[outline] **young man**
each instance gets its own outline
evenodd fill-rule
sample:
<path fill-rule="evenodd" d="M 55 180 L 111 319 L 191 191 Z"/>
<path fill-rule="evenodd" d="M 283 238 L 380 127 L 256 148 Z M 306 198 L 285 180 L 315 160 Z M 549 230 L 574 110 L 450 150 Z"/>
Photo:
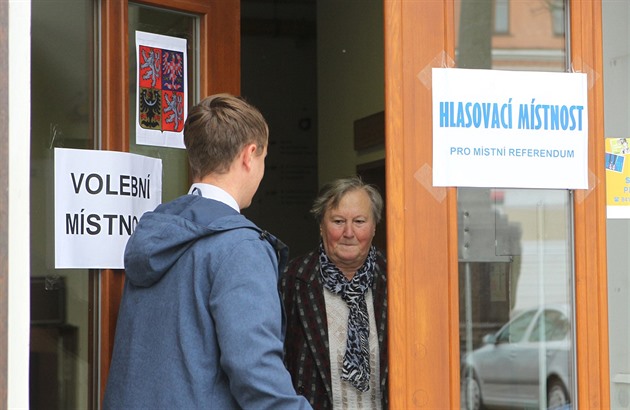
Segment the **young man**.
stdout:
<path fill-rule="evenodd" d="M 237 409 L 310 409 L 308 402 L 296 394 L 289 374 L 283 364 L 283 328 L 282 309 L 277 287 L 279 273 L 286 263 L 287 249 L 282 243 L 241 215 L 240 210 L 249 206 L 263 176 L 268 139 L 268 126 L 259 111 L 241 99 L 227 94 L 219 94 L 205 99 L 191 110 L 185 123 L 184 138 L 194 182 L 188 194 L 162 205 L 142 217 L 127 245 L 125 256 L 126 281 L 118 319 L 113 356 L 104 401 L 104 409 Z"/>

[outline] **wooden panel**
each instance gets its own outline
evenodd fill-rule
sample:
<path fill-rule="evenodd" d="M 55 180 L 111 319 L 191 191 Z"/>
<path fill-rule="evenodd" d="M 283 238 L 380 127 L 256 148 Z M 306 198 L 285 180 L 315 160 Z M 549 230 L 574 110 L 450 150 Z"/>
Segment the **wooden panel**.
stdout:
<path fill-rule="evenodd" d="M 198 0 L 202 3 L 210 3 L 210 9 L 202 19 L 202 43 L 206 43 L 206 47 L 201 47 L 201 96 L 205 96 L 221 92 L 228 92 L 236 95 L 240 95 L 240 82 L 241 78 L 240 61 L 240 0 L 218 0 L 210 1 Z"/>
<path fill-rule="evenodd" d="M 240 0 L 141 0 L 136 3 L 159 7 L 172 10 L 197 14 L 200 19 L 200 58 L 199 62 L 200 72 L 200 92 L 201 98 L 215 93 L 226 92 L 238 95 L 240 91 Z"/>
<path fill-rule="evenodd" d="M 392 409 L 428 408 L 435 409 L 459 408 L 459 370 L 458 289 L 456 211 L 456 190 L 432 187 L 432 168 L 431 67 L 440 67 L 445 55 L 453 56 L 454 43 L 453 28 L 445 25 L 453 23 L 453 1 L 417 2 L 386 0 L 384 4 L 385 27 L 386 163 L 388 244 L 390 372 L 390 401 Z"/>
<path fill-rule="evenodd" d="M 604 154 L 605 150 L 603 112 L 603 82 L 601 14 L 601 0 L 588 1 L 570 0 L 571 65 L 574 71 L 588 73 L 588 89 L 589 138 L 588 149 L 589 190 L 575 191 L 574 212 L 575 238 L 576 312 L 578 395 L 578 408 L 601 409 L 610 408 L 610 383 L 608 349 L 608 306 L 607 295 L 605 177 Z"/>
<path fill-rule="evenodd" d="M 200 20 L 199 71 L 200 94 L 202 98 L 210 94 L 220 92 L 240 94 L 240 0 L 147 0 L 139 3 L 198 15 Z M 129 103 L 128 94 L 120 91 L 128 89 L 129 80 L 128 31 L 128 1 L 103 1 L 102 6 L 102 121 L 102 149 L 127 152 L 129 148 Z M 101 274 L 101 346 L 100 355 L 101 401 L 105 389 L 113 347 L 116 323 L 124 282 L 124 270 L 103 270 Z"/>
<path fill-rule="evenodd" d="M 101 68 L 103 81 L 101 101 L 102 113 L 102 150 L 128 151 L 129 143 L 129 108 L 128 94 L 120 90 L 128 90 L 128 56 L 127 1 L 103 1 L 102 6 L 102 64 Z M 113 347 L 117 316 L 124 279 L 123 271 L 107 269 L 101 272 L 101 301 L 100 310 L 101 314 L 100 331 L 100 395 L 101 401 L 105 389 Z"/>

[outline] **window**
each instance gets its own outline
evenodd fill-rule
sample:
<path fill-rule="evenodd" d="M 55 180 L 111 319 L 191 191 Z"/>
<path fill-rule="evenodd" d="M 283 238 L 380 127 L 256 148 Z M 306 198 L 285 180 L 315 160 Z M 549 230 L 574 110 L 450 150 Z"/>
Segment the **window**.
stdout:
<path fill-rule="evenodd" d="M 494 32 L 497 34 L 509 34 L 509 0 L 494 0 Z"/>

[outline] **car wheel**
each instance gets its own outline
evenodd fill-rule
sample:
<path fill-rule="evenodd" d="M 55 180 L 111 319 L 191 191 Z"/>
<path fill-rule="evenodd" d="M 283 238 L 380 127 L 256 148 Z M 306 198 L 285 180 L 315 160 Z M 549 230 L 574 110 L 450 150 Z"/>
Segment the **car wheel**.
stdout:
<path fill-rule="evenodd" d="M 461 395 L 464 402 L 462 407 L 466 410 L 480 410 L 484 409 L 480 385 L 478 380 L 476 376 L 472 370 L 468 370 L 465 375 L 462 386 L 462 390 Z"/>
<path fill-rule="evenodd" d="M 556 409 L 561 409 L 565 406 L 570 403 L 570 399 L 567 391 L 563 384 L 560 380 L 554 379 L 549 381 L 547 388 L 547 408 L 551 410 Z"/>

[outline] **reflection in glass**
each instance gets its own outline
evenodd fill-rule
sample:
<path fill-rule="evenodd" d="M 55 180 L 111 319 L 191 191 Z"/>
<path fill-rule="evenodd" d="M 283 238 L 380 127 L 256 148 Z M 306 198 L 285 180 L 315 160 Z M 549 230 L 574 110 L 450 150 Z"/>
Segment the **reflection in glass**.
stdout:
<path fill-rule="evenodd" d="M 458 188 L 459 271 L 462 408 L 474 410 L 489 406 L 503 408 L 569 409 L 575 400 L 575 370 L 573 328 L 571 192 L 562 190 Z M 456 2 L 457 32 L 456 65 L 461 68 L 544 71 L 566 71 L 565 7 L 563 0 L 525 0 L 516 2 L 460 0 Z"/>
<path fill-rule="evenodd" d="M 574 395 L 574 359 L 572 319 L 571 209 L 570 194 L 560 190 L 458 188 L 460 283 L 460 327 L 462 370 L 462 399 L 466 409 L 480 409 L 485 405 L 526 408 L 559 408 L 571 402 Z"/>
<path fill-rule="evenodd" d="M 31 237 L 31 307 L 30 330 L 29 391 L 31 409 L 56 409 L 89 408 L 94 394 L 91 383 L 96 370 L 92 338 L 96 327 L 97 307 L 94 296 L 97 291 L 98 272 L 81 269 L 67 270 L 54 269 L 54 148 L 94 149 L 96 145 L 95 125 L 94 68 L 95 54 L 94 1 L 73 1 L 71 7 L 61 7 L 58 2 L 32 0 L 31 71 L 32 89 L 31 102 L 31 208 L 30 213 Z"/>

